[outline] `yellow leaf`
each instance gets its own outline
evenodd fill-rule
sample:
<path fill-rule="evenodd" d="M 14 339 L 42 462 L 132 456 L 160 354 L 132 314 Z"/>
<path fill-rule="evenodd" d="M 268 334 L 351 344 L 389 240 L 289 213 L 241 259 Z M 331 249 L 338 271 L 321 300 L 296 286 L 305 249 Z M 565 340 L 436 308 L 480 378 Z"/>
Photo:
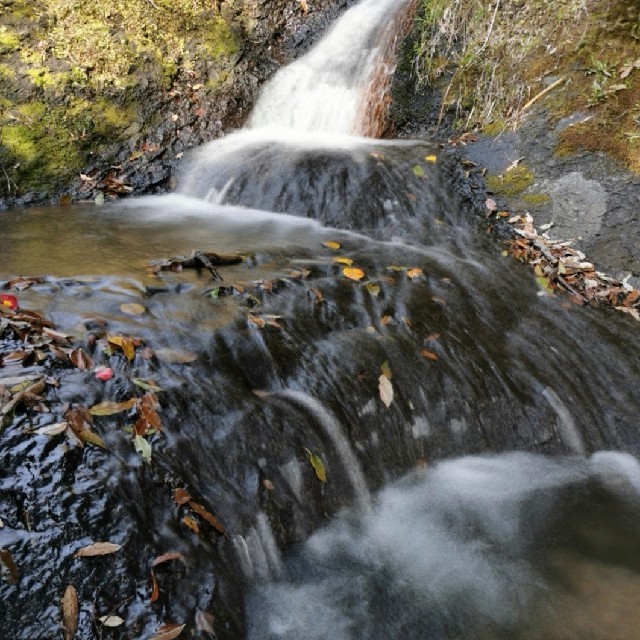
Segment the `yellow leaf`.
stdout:
<path fill-rule="evenodd" d="M 309 449 L 305 448 L 305 450 L 309 456 L 309 460 L 315 472 L 318 479 L 322 482 L 326 482 L 326 471 L 323 463 L 320 457 L 310 451 Z"/>
<path fill-rule="evenodd" d="M 410 268 L 412 269 L 408 269 L 406 273 L 409 278 L 414 279 L 422 276 L 423 274 L 423 270 L 419 268 Z"/>
<path fill-rule="evenodd" d="M 436 163 L 437 161 L 437 157 L 434 155 L 428 155 L 424 157 L 425 161 L 432 163 Z"/>
<path fill-rule="evenodd" d="M 100 436 L 94 432 L 87 429 L 76 432 L 77 436 L 81 441 L 95 445 L 103 449 L 106 449 L 106 445 Z"/>
<path fill-rule="evenodd" d="M 392 379 L 392 374 L 388 361 L 384 361 L 381 366 L 380 369 L 382 375 L 383 375 L 390 380 Z"/>
<path fill-rule="evenodd" d="M 121 336 L 112 335 L 107 338 L 109 344 L 119 347 L 129 361 L 133 360 L 135 353 L 135 347 L 132 339 L 127 337 Z"/>
<path fill-rule="evenodd" d="M 135 303 L 124 303 L 120 305 L 120 310 L 124 313 L 128 315 L 135 316 L 141 316 L 146 312 L 146 308 L 142 305 Z"/>
<path fill-rule="evenodd" d="M 365 272 L 361 269 L 357 268 L 345 267 L 343 270 L 343 275 L 351 280 L 358 281 L 365 277 Z"/>
<path fill-rule="evenodd" d="M 375 297 L 379 295 L 381 290 L 379 285 L 375 282 L 368 282 L 365 286 L 365 287 L 369 293 Z"/>
<path fill-rule="evenodd" d="M 335 241 L 327 241 L 322 243 L 325 247 L 335 250 L 337 250 L 341 248 L 341 244 Z"/>
<path fill-rule="evenodd" d="M 89 414 L 96 416 L 107 416 L 131 409 L 136 403 L 136 398 L 132 398 L 127 401 L 118 403 L 107 401 L 97 404 L 89 408 Z"/>
<path fill-rule="evenodd" d="M 349 258 L 345 257 L 335 257 L 334 259 L 333 257 L 333 262 L 350 266 L 353 264 L 353 260 Z"/>

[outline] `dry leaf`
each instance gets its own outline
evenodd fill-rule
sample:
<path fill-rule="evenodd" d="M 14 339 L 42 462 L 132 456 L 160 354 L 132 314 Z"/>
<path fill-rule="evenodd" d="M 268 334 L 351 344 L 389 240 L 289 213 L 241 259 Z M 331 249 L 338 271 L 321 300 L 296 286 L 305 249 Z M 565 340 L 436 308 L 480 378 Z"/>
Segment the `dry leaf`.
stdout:
<path fill-rule="evenodd" d="M 83 430 L 76 433 L 77 437 L 83 442 L 95 445 L 101 448 L 106 450 L 106 446 L 104 442 L 100 436 L 94 432 L 90 430 Z"/>
<path fill-rule="evenodd" d="M 53 436 L 58 435 L 64 432 L 68 426 L 68 422 L 63 422 L 50 425 L 48 425 L 37 429 L 33 432 L 39 435 Z"/>
<path fill-rule="evenodd" d="M 497 206 L 496 201 L 490 198 L 486 198 L 485 205 L 488 211 L 495 211 L 497 210 Z"/>
<path fill-rule="evenodd" d="M 344 267 L 343 270 L 343 275 L 351 280 L 358 281 L 365 277 L 365 273 L 362 269 L 350 267 Z"/>
<path fill-rule="evenodd" d="M 75 553 L 75 557 L 90 557 L 106 555 L 114 553 L 118 551 L 122 548 L 121 545 L 109 542 L 96 542 L 80 549 Z"/>
<path fill-rule="evenodd" d="M 133 360 L 135 353 L 135 347 L 133 339 L 128 337 L 111 335 L 107 337 L 108 343 L 109 345 L 119 347 L 129 361 Z"/>
<path fill-rule="evenodd" d="M 335 257 L 334 259 L 333 257 L 333 262 L 346 265 L 346 266 L 350 266 L 353 264 L 353 260 L 347 257 Z"/>
<path fill-rule="evenodd" d="M 69 355 L 69 358 L 74 366 L 83 371 L 89 369 L 94 365 L 90 357 L 86 354 L 82 348 L 78 348 L 71 351 Z"/>
<path fill-rule="evenodd" d="M 407 270 L 407 276 L 412 279 L 418 278 L 422 276 L 423 276 L 423 270 L 420 268 L 412 268 Z"/>
<path fill-rule="evenodd" d="M 423 357 L 424 357 L 431 360 L 435 360 L 434 361 L 438 359 L 438 357 L 434 352 L 424 349 L 420 352 Z"/>
<path fill-rule="evenodd" d="M 159 588 L 157 580 L 153 571 L 151 571 L 152 588 L 152 592 L 149 599 L 150 602 L 154 602 L 158 599 L 159 595 Z"/>
<path fill-rule="evenodd" d="M 66 589 L 62 599 L 63 629 L 63 634 L 64 640 L 73 640 L 78 627 L 78 620 L 79 610 L 76 590 L 73 585 L 69 584 Z"/>
<path fill-rule="evenodd" d="M 394 393 L 392 384 L 388 377 L 383 374 L 379 376 L 379 394 L 382 401 L 388 409 L 393 401 L 394 397 Z"/>

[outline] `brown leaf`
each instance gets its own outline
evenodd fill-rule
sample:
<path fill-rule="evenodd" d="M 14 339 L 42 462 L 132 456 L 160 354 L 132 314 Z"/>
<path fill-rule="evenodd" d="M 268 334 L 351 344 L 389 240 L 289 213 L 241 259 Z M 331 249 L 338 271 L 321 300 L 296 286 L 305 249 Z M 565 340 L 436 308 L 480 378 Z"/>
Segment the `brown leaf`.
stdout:
<path fill-rule="evenodd" d="M 62 599 L 63 631 L 64 640 L 73 640 L 78 627 L 78 620 L 79 610 L 76 588 L 70 584 L 66 589 Z"/>
<path fill-rule="evenodd" d="M 69 409 L 64 415 L 67 422 L 73 431 L 77 434 L 82 431 L 91 429 L 93 422 L 91 415 L 85 407 L 79 407 L 74 409 Z"/>
<path fill-rule="evenodd" d="M 138 408 L 139 417 L 144 420 L 148 424 L 149 428 L 153 428 L 158 430 L 161 429 L 161 421 L 156 409 L 158 402 L 155 394 L 151 392 L 147 392 L 141 399 Z"/>
<path fill-rule="evenodd" d="M 183 505 L 190 501 L 191 497 L 185 489 L 181 488 L 176 488 L 174 494 L 174 499 L 178 505 Z"/>
<path fill-rule="evenodd" d="M 153 571 L 151 571 L 152 587 L 152 592 L 150 596 L 150 602 L 154 602 L 158 599 L 159 595 L 159 588 L 157 580 Z"/>
<path fill-rule="evenodd" d="M 194 533 L 197 534 L 200 532 L 198 523 L 194 519 L 189 516 L 184 516 L 182 519 L 182 523 Z"/>
<path fill-rule="evenodd" d="M 112 554 L 118 551 L 122 548 L 121 545 L 109 542 L 96 542 L 80 549 L 75 553 L 75 557 L 92 557 Z"/>
<path fill-rule="evenodd" d="M 179 636 L 186 625 L 180 625 L 168 624 L 162 626 L 155 635 L 148 639 L 150 640 L 174 640 Z"/>
<path fill-rule="evenodd" d="M 220 522 L 204 507 L 200 504 L 191 500 L 188 504 L 196 513 L 212 526 L 220 533 L 224 533 L 224 528 Z"/>
<path fill-rule="evenodd" d="M 438 357 L 434 352 L 424 349 L 420 352 L 422 356 L 426 358 L 434 361 L 438 359 Z"/>
<path fill-rule="evenodd" d="M 77 433 L 77 437 L 84 442 L 95 445 L 101 448 L 106 450 L 106 446 L 104 442 L 100 436 L 94 432 L 90 430 L 84 430 Z"/>
<path fill-rule="evenodd" d="M 156 568 L 155 567 L 161 564 L 171 561 L 176 560 L 180 560 L 184 561 L 184 556 L 179 552 L 168 552 L 161 555 L 154 559 L 152 563 L 152 567 Z"/>
<path fill-rule="evenodd" d="M 0 549 L 0 562 L 7 568 L 9 575 L 9 582 L 13 584 L 17 583 L 19 579 L 19 573 L 16 565 L 10 552 L 4 549 Z"/>
<path fill-rule="evenodd" d="M 94 365 L 90 357 L 86 354 L 82 348 L 78 348 L 71 351 L 69 355 L 69 358 L 74 366 L 83 371 L 89 369 Z"/>

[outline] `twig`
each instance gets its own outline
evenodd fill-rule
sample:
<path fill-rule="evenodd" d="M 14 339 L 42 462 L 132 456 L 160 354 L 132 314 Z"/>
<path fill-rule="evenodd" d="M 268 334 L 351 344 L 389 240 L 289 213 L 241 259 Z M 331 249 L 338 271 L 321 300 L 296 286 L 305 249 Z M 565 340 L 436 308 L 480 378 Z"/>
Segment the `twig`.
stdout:
<path fill-rule="evenodd" d="M 537 94 L 531 99 L 520 109 L 519 116 L 523 114 L 527 110 L 536 102 L 550 92 L 555 88 L 561 84 L 566 80 L 566 76 L 564 76 L 554 82 L 543 90 Z"/>
<path fill-rule="evenodd" d="M 476 56 L 483 52 L 487 45 L 492 32 L 497 14 L 500 4 L 500 0 L 497 0 L 494 10 L 492 18 L 485 40 L 483 44 L 480 48 L 476 53 Z"/>
<path fill-rule="evenodd" d="M 199 262 L 209 271 L 212 276 L 214 280 L 218 280 L 222 281 L 223 279 L 217 271 L 208 256 L 203 251 L 195 250 L 192 255 L 193 258 Z"/>

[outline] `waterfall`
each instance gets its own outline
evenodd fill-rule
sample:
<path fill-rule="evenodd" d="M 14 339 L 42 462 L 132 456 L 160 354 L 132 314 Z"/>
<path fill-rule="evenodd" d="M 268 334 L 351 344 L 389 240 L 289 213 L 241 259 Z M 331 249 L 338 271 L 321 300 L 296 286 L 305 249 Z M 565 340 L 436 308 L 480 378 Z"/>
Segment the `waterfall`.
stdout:
<path fill-rule="evenodd" d="M 398 20 L 399 16 L 406 17 L 410 0 L 365 0 L 346 12 L 317 46 L 299 60 L 279 71 L 263 90 L 251 116 L 249 124 L 250 128 L 272 127 L 299 131 L 359 135 L 367 135 L 376 129 L 370 120 L 373 110 L 367 108 L 368 95 L 374 92 L 377 98 L 376 104 L 383 104 L 380 88 L 385 86 L 393 71 L 395 47 L 406 21 Z"/>

